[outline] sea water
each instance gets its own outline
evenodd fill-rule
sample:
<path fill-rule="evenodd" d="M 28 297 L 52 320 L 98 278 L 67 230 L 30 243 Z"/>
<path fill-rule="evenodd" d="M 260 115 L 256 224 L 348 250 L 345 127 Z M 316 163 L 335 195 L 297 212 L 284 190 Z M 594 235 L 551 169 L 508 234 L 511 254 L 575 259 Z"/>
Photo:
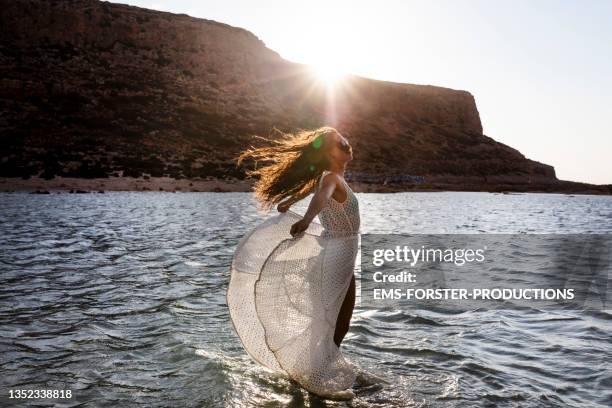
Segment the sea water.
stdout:
<path fill-rule="evenodd" d="M 247 356 L 231 326 L 225 299 L 231 255 L 242 235 L 271 214 L 259 213 L 250 193 L 227 193 L 108 192 L 104 194 L 52 194 L 0 193 L 0 385 L 2 406 L 53 403 L 57 406 L 192 406 L 204 407 L 349 406 L 347 402 L 323 400 L 307 393 L 284 376 L 265 370 Z M 475 310 L 453 313 L 437 309 L 363 308 L 357 305 L 349 332 L 342 345 L 343 354 L 368 372 L 384 379 L 356 387 L 352 407 L 459 406 L 612 406 L 612 317 L 609 311 L 507 310 Z M 571 234 L 612 234 L 612 196 L 441 192 L 437 193 L 358 194 L 364 234 Z M 60 389 L 73 391 L 70 399 L 9 400 L 9 389 Z M 308 198 L 295 206 L 297 212 L 305 210 Z"/>

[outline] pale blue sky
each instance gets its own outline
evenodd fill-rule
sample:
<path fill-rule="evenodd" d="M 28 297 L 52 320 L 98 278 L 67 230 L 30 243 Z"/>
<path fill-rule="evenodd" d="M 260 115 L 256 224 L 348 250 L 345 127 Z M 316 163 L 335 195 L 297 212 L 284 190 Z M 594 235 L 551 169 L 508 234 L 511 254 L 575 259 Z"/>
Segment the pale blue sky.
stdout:
<path fill-rule="evenodd" d="M 474 95 L 486 135 L 520 150 L 525 156 L 554 166 L 560 179 L 602 184 L 612 183 L 612 6 L 612 0 L 466 0 L 292 1 L 259 1 L 123 0 L 118 2 L 210 19 L 245 28 L 287 60 L 315 65 L 324 59 L 344 71 L 377 79 L 419 84 L 427 84 L 469 91 Z"/>

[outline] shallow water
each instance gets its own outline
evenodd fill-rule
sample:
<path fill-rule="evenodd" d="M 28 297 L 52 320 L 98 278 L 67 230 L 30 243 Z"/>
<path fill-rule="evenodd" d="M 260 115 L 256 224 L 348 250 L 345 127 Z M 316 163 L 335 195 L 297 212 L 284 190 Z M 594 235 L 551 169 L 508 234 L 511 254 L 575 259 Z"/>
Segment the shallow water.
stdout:
<path fill-rule="evenodd" d="M 25 406 L 25 402 L 7 399 L 9 389 L 71 389 L 74 397 L 63 400 L 29 400 L 30 404 L 65 406 L 196 406 L 200 407 L 283 406 L 351 406 L 355 407 L 452 406 L 612 406 L 612 314 L 602 311 L 474 310 L 460 314 L 437 310 L 357 309 L 342 349 L 346 356 L 361 367 L 389 382 L 358 387 L 352 404 L 320 399 L 301 390 L 286 378 L 266 371 L 250 360 L 231 327 L 225 297 L 232 252 L 242 235 L 268 215 L 257 212 L 251 195 L 244 193 L 199 193 L 110 192 L 100 195 L 0 193 L 0 311 L 0 354 L 2 405 Z M 612 233 L 612 197 L 524 194 L 452 193 L 404 193 L 396 194 L 359 194 L 363 233 Z M 296 211 L 303 211 L 307 202 L 298 204 Z"/>

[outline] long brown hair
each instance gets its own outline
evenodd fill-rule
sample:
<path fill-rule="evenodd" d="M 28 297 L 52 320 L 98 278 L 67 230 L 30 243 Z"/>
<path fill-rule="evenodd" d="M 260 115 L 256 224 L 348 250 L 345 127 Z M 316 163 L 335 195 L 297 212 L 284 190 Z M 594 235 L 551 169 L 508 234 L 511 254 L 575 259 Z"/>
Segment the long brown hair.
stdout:
<path fill-rule="evenodd" d="M 328 169 L 329 163 L 327 151 L 330 146 L 330 135 L 338 132 L 332 127 L 325 126 L 312 130 L 302 130 L 296 133 L 286 133 L 275 130 L 280 136 L 276 139 L 264 138 L 260 136 L 254 136 L 271 144 L 270 146 L 256 148 L 252 146 L 240 154 L 237 158 L 237 165 L 241 165 L 246 158 L 254 160 L 255 169 L 245 171 L 248 177 L 260 177 L 254 187 L 255 196 L 264 209 L 268 209 L 288 197 L 292 197 L 296 201 L 306 197 L 316 187 L 318 179 L 324 170 Z"/>

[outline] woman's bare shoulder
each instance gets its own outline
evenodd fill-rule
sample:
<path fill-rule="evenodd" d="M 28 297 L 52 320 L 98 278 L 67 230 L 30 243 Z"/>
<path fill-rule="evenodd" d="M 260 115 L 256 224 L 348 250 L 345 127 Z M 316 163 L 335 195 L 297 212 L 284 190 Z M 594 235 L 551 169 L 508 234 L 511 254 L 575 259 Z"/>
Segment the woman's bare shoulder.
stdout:
<path fill-rule="evenodd" d="M 326 172 L 328 173 L 324 175 L 322 179 L 322 185 L 325 186 L 333 185 L 336 186 L 341 184 L 341 178 L 338 174 L 331 172 Z"/>
<path fill-rule="evenodd" d="M 330 172 L 323 177 L 321 189 L 330 189 L 333 195 L 332 196 L 336 201 L 340 202 L 344 202 L 347 196 L 348 192 L 344 186 L 344 183 L 342 183 L 342 177 L 335 173 Z"/>

